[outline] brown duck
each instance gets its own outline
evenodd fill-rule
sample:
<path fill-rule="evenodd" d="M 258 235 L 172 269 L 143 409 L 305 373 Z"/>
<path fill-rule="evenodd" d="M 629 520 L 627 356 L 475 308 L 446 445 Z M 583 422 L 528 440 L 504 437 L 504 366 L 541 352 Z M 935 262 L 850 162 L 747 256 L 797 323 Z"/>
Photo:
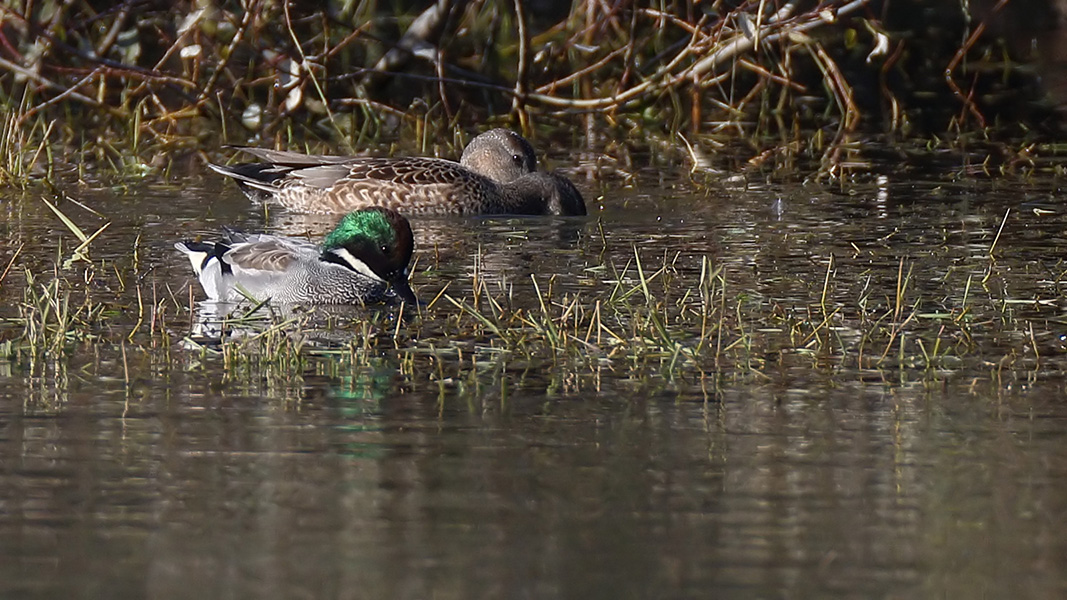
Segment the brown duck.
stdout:
<path fill-rule="evenodd" d="M 494 129 L 475 137 L 465 149 L 459 163 L 438 158 L 374 158 L 310 155 L 292 152 L 252 148 L 240 149 L 265 162 L 225 166 L 210 164 L 211 169 L 234 179 L 247 196 L 258 201 L 272 199 L 293 211 L 308 213 L 344 213 L 373 206 L 387 207 L 407 215 L 451 214 L 466 215 L 586 215 L 586 208 L 581 194 L 568 179 L 558 174 L 537 171 L 534 149 L 522 136 L 505 129 Z"/>

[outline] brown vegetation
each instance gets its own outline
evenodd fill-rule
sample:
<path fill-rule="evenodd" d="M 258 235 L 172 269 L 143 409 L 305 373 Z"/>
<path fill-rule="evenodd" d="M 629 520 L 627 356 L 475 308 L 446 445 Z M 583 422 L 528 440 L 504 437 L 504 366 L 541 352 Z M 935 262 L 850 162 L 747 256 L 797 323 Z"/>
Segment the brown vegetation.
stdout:
<path fill-rule="evenodd" d="M 979 42 L 987 21 L 974 22 L 965 36 L 947 32 L 955 47 L 931 58 L 906 30 L 891 32 L 885 23 L 908 28 L 910 4 L 859 0 L 804 2 L 769 0 L 644 2 L 583 0 L 567 6 L 551 0 L 506 2 L 443 0 L 424 8 L 334 1 L 314 5 L 266 0 L 232 2 L 132 0 L 116 3 L 6 0 L 0 3 L 0 102 L 15 114 L 5 126 L 19 130 L 24 146 L 34 146 L 46 132 L 68 147 L 88 148 L 96 159 L 124 163 L 128 158 L 253 139 L 324 138 L 354 148 L 385 133 L 413 133 L 412 139 L 445 139 L 452 126 L 505 117 L 529 133 L 532 119 L 583 126 L 590 143 L 605 128 L 749 136 L 791 136 L 828 126 L 836 142 L 867 120 L 878 130 L 909 131 L 917 67 L 938 73 L 949 115 L 941 127 L 986 127 L 977 72 L 966 73 L 968 55 L 984 51 Z M 967 22 L 958 6 L 934 8 L 953 22 Z M 1008 0 L 987 9 L 986 19 L 996 17 Z"/>

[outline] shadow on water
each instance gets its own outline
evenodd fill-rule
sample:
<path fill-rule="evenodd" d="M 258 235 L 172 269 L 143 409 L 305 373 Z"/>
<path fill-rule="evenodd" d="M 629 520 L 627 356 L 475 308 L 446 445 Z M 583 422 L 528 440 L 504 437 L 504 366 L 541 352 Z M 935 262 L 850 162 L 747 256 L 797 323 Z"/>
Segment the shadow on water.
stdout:
<path fill-rule="evenodd" d="M 719 182 L 698 190 L 682 178 L 658 189 L 589 189 L 593 216 L 585 219 L 429 219 L 413 223 L 419 243 L 413 286 L 428 305 L 410 320 L 383 309 L 311 310 L 249 324 L 246 336 L 276 336 L 272 355 L 241 345 L 188 345 L 198 314 L 187 309 L 192 274 L 171 243 L 229 226 L 317 236 L 332 223 L 249 206 L 235 191 L 212 180 L 179 189 L 147 186 L 130 193 L 80 189 L 75 197 L 102 217 L 65 202 L 60 208 L 87 231 L 112 223 L 91 249 L 92 269 L 79 262 L 70 268 L 72 306 L 89 295 L 99 307 L 59 352 L 11 353 L 0 369 L 0 595 L 16 597 L 287 597 L 490 598 L 998 596 L 1057 597 L 1067 585 L 1064 513 L 1067 509 L 1062 294 L 1065 218 L 1055 183 L 911 176 L 903 181 L 883 174 L 845 188 Z M 19 258 L 2 282 L 2 343 L 13 344 L 26 316 L 28 276 L 38 290 L 77 244 L 48 208 L 32 194 L 0 203 L 0 263 Z M 633 323 L 649 315 L 608 300 L 623 293 L 645 307 L 636 258 L 653 277 L 644 277 L 673 342 L 720 347 L 690 360 Z M 537 317 L 547 297 L 550 311 L 603 311 L 561 354 L 545 341 L 552 323 Z M 708 266 L 716 268 L 724 335 L 703 334 L 694 310 Z M 524 327 L 503 345 L 491 329 L 504 323 Z"/>

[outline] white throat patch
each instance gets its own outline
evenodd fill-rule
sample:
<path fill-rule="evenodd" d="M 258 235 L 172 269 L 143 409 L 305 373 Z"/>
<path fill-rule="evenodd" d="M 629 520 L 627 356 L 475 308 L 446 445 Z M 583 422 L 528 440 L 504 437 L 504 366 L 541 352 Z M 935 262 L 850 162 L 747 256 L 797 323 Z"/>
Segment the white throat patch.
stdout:
<path fill-rule="evenodd" d="M 355 271 L 365 276 L 374 280 L 384 282 L 384 280 L 378 275 L 363 261 L 357 258 L 346 249 L 342 247 L 329 250 L 343 260 Z"/>

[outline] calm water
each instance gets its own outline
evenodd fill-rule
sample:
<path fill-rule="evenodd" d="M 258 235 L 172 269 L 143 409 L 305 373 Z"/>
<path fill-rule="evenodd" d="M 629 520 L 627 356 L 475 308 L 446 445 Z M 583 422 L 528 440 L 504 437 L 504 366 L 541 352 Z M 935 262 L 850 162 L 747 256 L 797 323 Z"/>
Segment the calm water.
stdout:
<path fill-rule="evenodd" d="M 640 190 L 605 181 L 603 190 L 579 182 L 600 219 L 438 219 L 414 223 L 419 245 L 414 287 L 423 298 L 470 293 L 473 276 L 513 282 L 516 305 L 535 307 L 528 278 L 592 296 L 611 291 L 603 264 L 624 265 L 637 251 L 648 264 L 672 263 L 680 281 L 699 274 L 703 256 L 722 266 L 729 286 L 746 290 L 746 298 L 791 310 L 818 302 L 830 254 L 836 261 L 831 297 L 843 306 L 865 297 L 890 307 L 903 258 L 927 314 L 956 309 L 965 285 L 974 310 L 973 343 L 942 368 L 867 369 L 798 352 L 754 357 L 752 370 L 733 364 L 718 372 L 682 366 L 670 373 L 619 359 L 568 372 L 545 362 L 501 361 L 481 346 L 432 372 L 404 367 L 403 352 L 384 351 L 355 368 L 313 355 L 293 369 L 229 367 L 222 360 L 181 348 L 190 315 L 170 315 L 152 349 L 138 320 L 136 281 L 146 302 L 187 300 L 190 270 L 171 242 L 229 225 L 294 233 L 328 229 L 327 221 L 253 208 L 231 187 L 207 176 L 182 189 L 153 186 L 114 191 L 73 188 L 68 192 L 113 223 L 92 248 L 92 259 L 113 266 L 85 286 L 99 301 L 132 307 L 107 319 L 106 344 L 83 343 L 68 359 L 0 362 L 0 596 L 15 598 L 545 598 L 1062 597 L 1067 594 L 1067 373 L 1062 340 L 1067 331 L 1062 295 L 1067 223 L 1056 181 L 965 180 L 935 173 L 837 187 L 715 184 L 709 192 L 680 179 Z M 0 288 L 6 317 L 23 298 L 24 266 L 45 280 L 76 243 L 36 194 L 0 201 L 0 268 L 23 248 Z M 66 203 L 63 210 L 89 232 L 105 221 Z M 993 262 L 987 254 L 1009 208 Z M 454 310 L 440 308 L 424 318 L 447 320 Z M 769 323 L 751 322 L 752 331 L 768 336 Z M 124 356 L 120 341 L 136 329 Z"/>

